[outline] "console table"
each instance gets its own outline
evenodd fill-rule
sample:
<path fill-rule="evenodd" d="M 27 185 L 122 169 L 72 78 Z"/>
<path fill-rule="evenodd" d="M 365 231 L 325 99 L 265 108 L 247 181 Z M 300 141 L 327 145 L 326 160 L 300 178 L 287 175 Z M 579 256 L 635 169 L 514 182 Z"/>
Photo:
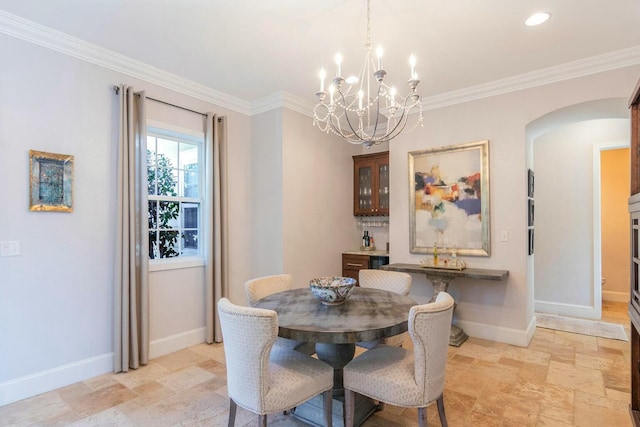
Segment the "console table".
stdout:
<path fill-rule="evenodd" d="M 395 263 L 386 265 L 379 267 L 383 270 L 394 271 L 409 273 L 424 274 L 428 280 L 430 280 L 434 287 L 434 294 L 431 300 L 432 303 L 439 293 L 448 290 L 449 283 L 456 278 L 462 278 L 501 281 L 505 280 L 508 276 L 509 272 L 506 270 L 498 270 L 474 268 L 466 268 L 462 270 L 443 269 L 428 267 L 423 267 L 417 264 L 411 264 Z M 451 325 L 449 344 L 456 347 L 461 345 L 468 337 L 463 330 L 455 325 Z"/>

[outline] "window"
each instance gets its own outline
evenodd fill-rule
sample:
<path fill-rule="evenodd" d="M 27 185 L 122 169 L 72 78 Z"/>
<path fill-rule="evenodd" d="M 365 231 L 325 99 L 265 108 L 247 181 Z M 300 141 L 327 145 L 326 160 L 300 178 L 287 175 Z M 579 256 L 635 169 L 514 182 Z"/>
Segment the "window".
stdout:
<path fill-rule="evenodd" d="M 147 146 L 148 198 L 149 258 L 153 260 L 181 257 L 202 257 L 202 248 L 198 237 L 202 235 L 202 156 L 203 138 L 153 128 L 148 130 Z"/>

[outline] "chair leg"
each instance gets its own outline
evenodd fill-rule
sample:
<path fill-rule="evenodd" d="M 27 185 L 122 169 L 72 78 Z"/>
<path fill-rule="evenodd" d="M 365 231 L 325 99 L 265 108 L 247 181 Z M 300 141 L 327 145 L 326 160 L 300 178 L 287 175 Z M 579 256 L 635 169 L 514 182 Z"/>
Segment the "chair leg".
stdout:
<path fill-rule="evenodd" d="M 446 418 L 444 403 L 443 399 L 443 395 L 441 395 L 437 400 L 437 405 L 440 419 L 442 427 L 448 427 L 448 424 Z"/>
<path fill-rule="evenodd" d="M 329 389 L 323 393 L 324 401 L 324 407 L 325 427 L 332 427 L 332 419 L 333 413 L 332 415 L 333 397 L 333 390 Z"/>
<path fill-rule="evenodd" d="M 427 427 L 428 423 L 427 418 L 427 408 L 425 407 L 421 407 L 419 408 L 418 409 L 418 423 L 419 427 Z"/>
<path fill-rule="evenodd" d="M 234 427 L 235 423 L 237 405 L 231 398 L 230 401 L 229 414 L 228 427 Z"/>
<path fill-rule="evenodd" d="M 345 388 L 345 410 L 344 408 L 345 416 L 345 427 L 353 427 L 354 423 L 355 401 L 355 396 L 354 391 Z"/>
<path fill-rule="evenodd" d="M 265 414 L 261 414 L 263 415 L 259 415 L 259 419 L 258 424 L 259 427 L 267 427 L 267 415 Z"/>

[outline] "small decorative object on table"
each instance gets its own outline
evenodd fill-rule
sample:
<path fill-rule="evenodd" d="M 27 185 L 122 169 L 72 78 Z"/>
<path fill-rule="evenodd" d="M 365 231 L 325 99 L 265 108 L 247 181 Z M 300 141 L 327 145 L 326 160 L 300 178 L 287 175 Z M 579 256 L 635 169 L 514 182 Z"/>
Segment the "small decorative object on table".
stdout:
<path fill-rule="evenodd" d="M 312 279 L 309 284 L 312 292 L 324 305 L 342 305 L 351 293 L 357 280 L 347 277 L 329 276 L 327 277 L 321 277 Z"/>
<path fill-rule="evenodd" d="M 434 244 L 434 256 L 431 258 L 426 258 L 420 261 L 420 266 L 427 268 L 452 269 L 453 270 L 462 270 L 466 268 L 466 264 L 461 260 L 457 259 L 457 250 L 455 246 L 450 250 L 449 256 L 443 255 L 439 255 L 439 253 L 436 246 Z M 442 252 L 447 253 L 446 249 Z"/>

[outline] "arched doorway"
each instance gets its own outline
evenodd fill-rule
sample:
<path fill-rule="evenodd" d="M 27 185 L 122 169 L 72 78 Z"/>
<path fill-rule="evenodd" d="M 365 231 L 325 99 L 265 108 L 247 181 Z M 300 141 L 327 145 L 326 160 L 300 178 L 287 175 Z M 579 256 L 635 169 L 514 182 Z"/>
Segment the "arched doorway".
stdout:
<path fill-rule="evenodd" d="M 529 123 L 526 128 L 527 154 L 527 164 L 535 173 L 535 219 L 534 223 L 535 243 L 535 253 L 528 259 L 527 270 L 529 288 L 533 291 L 534 311 L 568 316 L 599 319 L 601 315 L 601 286 L 600 197 L 599 154 L 602 149 L 629 144 L 629 116 L 626 99 L 616 98 L 588 102 L 567 107 L 549 113 Z"/>

